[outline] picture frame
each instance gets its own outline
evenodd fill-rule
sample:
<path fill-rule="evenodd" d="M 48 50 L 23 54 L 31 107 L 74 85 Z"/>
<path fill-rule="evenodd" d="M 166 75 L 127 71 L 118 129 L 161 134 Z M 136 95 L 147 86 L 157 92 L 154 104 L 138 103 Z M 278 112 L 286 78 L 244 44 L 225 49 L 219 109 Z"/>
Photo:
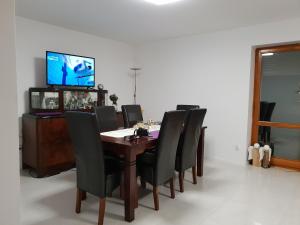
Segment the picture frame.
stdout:
<path fill-rule="evenodd" d="M 56 89 L 52 87 L 47 88 L 29 88 L 29 113 L 35 114 L 38 113 L 62 113 L 66 111 L 82 111 L 93 112 L 95 106 L 105 105 L 105 99 L 107 95 L 107 90 L 85 89 L 78 89 L 70 88 Z"/>
<path fill-rule="evenodd" d="M 29 109 L 31 113 L 42 112 L 61 112 L 61 95 L 60 91 L 44 88 L 30 88 L 29 91 Z"/>
<path fill-rule="evenodd" d="M 62 91 L 63 101 L 63 111 L 93 111 L 94 107 L 98 106 L 100 102 L 99 92 L 96 90 L 92 90 L 72 89 L 65 89 Z"/>

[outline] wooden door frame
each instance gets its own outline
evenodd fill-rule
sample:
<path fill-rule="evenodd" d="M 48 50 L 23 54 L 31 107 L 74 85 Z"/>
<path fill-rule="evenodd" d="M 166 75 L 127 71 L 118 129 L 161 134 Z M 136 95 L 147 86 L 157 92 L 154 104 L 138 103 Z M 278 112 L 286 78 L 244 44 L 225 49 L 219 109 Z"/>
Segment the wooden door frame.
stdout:
<path fill-rule="evenodd" d="M 300 43 L 292 44 L 275 46 L 271 46 L 259 48 L 255 49 L 255 66 L 254 75 L 253 98 L 252 121 L 251 144 L 257 143 L 258 139 L 259 126 L 265 126 L 281 128 L 296 129 L 300 129 L 300 123 L 291 123 L 273 122 L 259 121 L 260 107 L 261 85 L 262 76 L 261 72 L 262 54 L 267 53 L 277 53 L 291 51 L 300 51 Z M 272 164 L 276 166 L 280 166 L 282 167 L 300 169 L 300 160 L 296 161 L 281 159 L 273 157 L 272 160 Z"/>

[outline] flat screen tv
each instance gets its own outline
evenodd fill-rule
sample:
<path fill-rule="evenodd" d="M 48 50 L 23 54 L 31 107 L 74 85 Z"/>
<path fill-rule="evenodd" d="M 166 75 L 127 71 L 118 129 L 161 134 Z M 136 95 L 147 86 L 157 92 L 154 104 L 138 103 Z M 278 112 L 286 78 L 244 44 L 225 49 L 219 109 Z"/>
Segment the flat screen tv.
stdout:
<path fill-rule="evenodd" d="M 67 86 L 88 87 L 95 87 L 95 58 L 74 55 L 62 53 L 47 51 L 46 54 L 46 63 L 47 85 L 60 86 Z"/>

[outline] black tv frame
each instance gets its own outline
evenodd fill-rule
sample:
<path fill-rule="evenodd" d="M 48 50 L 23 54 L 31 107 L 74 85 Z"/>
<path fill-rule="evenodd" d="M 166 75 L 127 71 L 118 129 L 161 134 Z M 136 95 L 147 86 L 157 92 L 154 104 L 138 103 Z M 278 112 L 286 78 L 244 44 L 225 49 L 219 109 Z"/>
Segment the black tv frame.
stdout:
<path fill-rule="evenodd" d="M 79 55 L 66 53 L 53 51 L 48 51 L 47 49 L 46 54 L 46 85 L 52 87 L 56 87 L 54 86 L 61 87 L 67 87 L 88 88 L 94 88 L 96 83 L 96 61 L 94 57 L 91 57 Z M 94 61 L 94 75 L 93 73 L 94 79 L 94 84 L 93 86 L 87 85 L 69 85 L 53 84 L 49 84 L 48 81 L 48 65 L 47 58 L 48 52 L 53 53 L 62 54 L 72 56 L 87 58 L 93 59 Z"/>

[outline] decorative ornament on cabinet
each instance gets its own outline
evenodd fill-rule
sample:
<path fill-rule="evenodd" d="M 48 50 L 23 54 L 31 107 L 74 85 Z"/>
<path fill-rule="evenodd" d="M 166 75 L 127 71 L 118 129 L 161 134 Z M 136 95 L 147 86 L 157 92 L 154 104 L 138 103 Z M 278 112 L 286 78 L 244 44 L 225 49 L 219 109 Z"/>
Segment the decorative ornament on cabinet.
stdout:
<path fill-rule="evenodd" d="M 118 96 L 116 94 L 113 94 L 109 96 L 109 98 L 112 102 L 112 103 L 115 108 L 117 112 L 118 110 L 117 104 Z"/>

